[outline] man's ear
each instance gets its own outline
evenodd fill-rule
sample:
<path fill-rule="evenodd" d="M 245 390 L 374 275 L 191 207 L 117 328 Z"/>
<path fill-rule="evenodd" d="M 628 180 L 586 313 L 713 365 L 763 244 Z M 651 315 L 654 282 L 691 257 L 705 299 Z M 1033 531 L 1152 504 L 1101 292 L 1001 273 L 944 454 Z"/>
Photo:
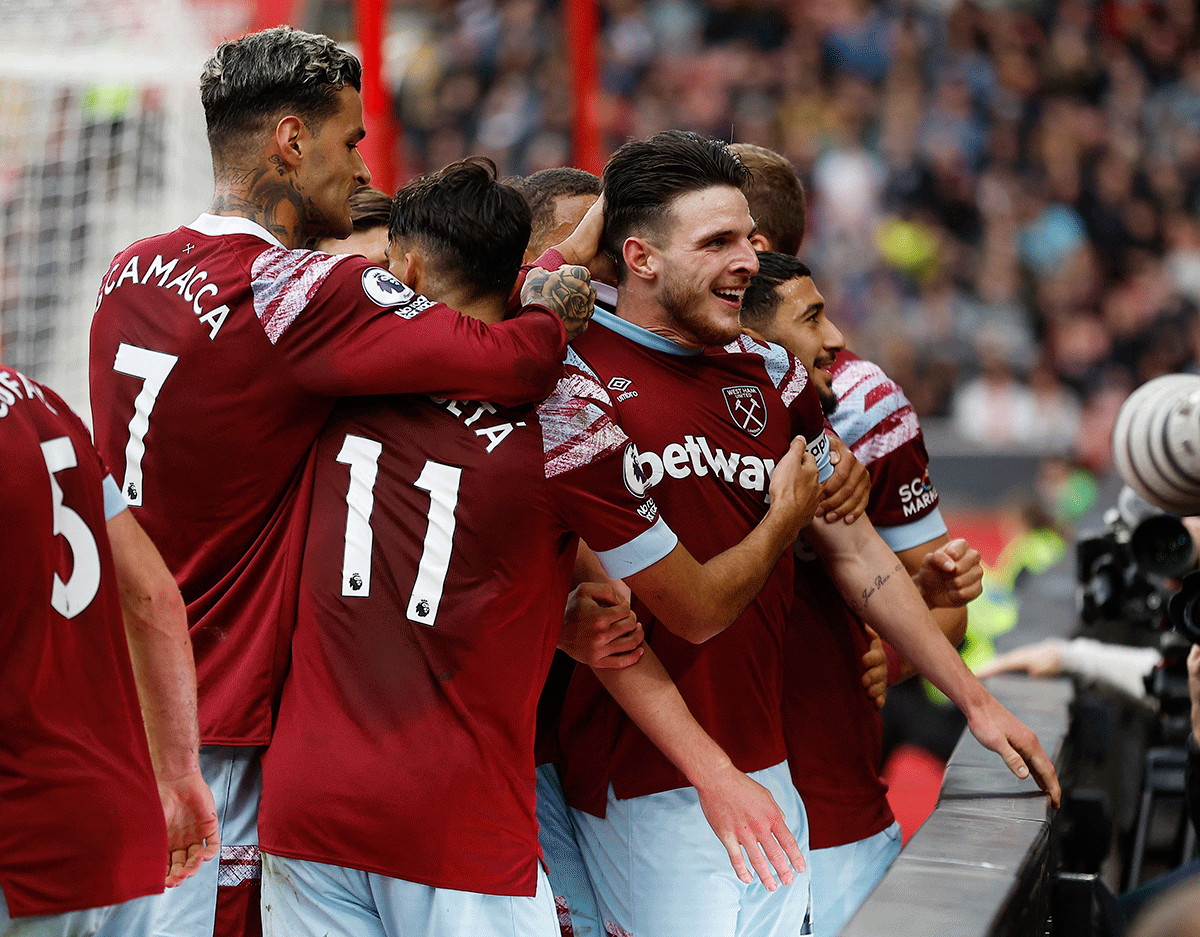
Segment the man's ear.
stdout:
<path fill-rule="evenodd" d="M 750 236 L 749 241 L 755 251 L 772 251 L 773 247 L 768 239 L 760 233 L 756 233 Z"/>
<path fill-rule="evenodd" d="M 629 273 L 633 276 L 646 281 L 653 281 L 661 274 L 662 262 L 661 256 L 655 247 L 646 240 L 632 236 L 625 239 L 622 248 L 622 256 Z"/>
<path fill-rule="evenodd" d="M 393 269 L 393 274 L 416 293 L 421 294 L 426 274 L 424 267 L 424 260 L 417 251 L 405 251 L 399 263 L 400 269 Z"/>
<path fill-rule="evenodd" d="M 289 115 L 284 117 L 277 123 L 273 139 L 277 156 L 281 159 L 284 167 L 289 171 L 293 171 L 299 167 L 309 135 L 307 128 L 301 119 L 293 115 Z"/>

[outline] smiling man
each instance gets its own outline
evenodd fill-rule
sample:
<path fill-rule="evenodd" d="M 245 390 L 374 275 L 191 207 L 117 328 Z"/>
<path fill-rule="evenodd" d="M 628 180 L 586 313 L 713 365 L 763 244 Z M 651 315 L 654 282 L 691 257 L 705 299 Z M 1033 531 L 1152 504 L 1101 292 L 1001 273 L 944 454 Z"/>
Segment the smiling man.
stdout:
<path fill-rule="evenodd" d="M 308 238 L 345 237 L 352 232 L 349 198 L 371 178 L 356 147 L 364 135 L 359 62 L 330 39 L 281 27 L 223 43 L 205 65 L 200 85 L 216 179 L 212 208 L 189 224 L 134 244 L 116 257 L 101 286 L 91 334 L 90 379 L 96 442 L 134 512 L 175 576 L 186 604 L 196 660 L 202 770 L 219 803 L 221 857 L 167 897 L 155 934 L 173 937 L 257 934 L 260 867 L 256 832 L 261 749 L 269 743 L 295 617 L 299 551 L 304 541 L 313 443 L 340 396 L 417 392 L 512 405 L 542 400 L 560 375 L 569 293 L 559 278 L 549 277 L 524 311 L 502 322 L 485 324 L 418 295 L 366 258 L 302 250 Z"/>
<path fill-rule="evenodd" d="M 631 483 L 648 489 L 684 545 L 699 559 L 725 549 L 764 514 L 766 480 L 794 435 L 803 435 L 828 475 L 828 444 L 815 385 L 800 362 L 781 348 L 741 335 L 741 301 L 760 264 L 749 240 L 755 229 L 742 189 L 748 173 L 725 144 L 679 130 L 623 146 L 606 165 L 604 248 L 617 259 L 619 288 L 615 315 L 598 313 L 567 363 L 580 405 L 599 407 L 639 447 Z M 612 704 L 589 673 L 577 671 L 567 700 L 562 736 L 566 758 L 564 789 L 579 821 L 583 850 L 610 933 L 638 936 L 804 934 L 809 905 L 807 874 L 780 891 L 736 877 L 709 833 L 697 791 Z M 808 827 L 788 769 L 781 712 L 783 640 L 791 602 L 792 565 L 785 557 L 747 610 L 726 630 L 699 643 L 661 625 L 645 606 L 635 606 L 650 645 L 665 666 L 694 716 L 737 767 L 770 790 L 803 847 Z M 1057 802 L 1058 787 L 1052 766 L 1032 732 L 1006 711 L 968 671 L 937 628 L 914 585 L 866 518 L 852 524 L 810 524 L 805 532 L 839 594 L 962 707 L 976 736 L 1023 778 L 1032 772 Z"/>

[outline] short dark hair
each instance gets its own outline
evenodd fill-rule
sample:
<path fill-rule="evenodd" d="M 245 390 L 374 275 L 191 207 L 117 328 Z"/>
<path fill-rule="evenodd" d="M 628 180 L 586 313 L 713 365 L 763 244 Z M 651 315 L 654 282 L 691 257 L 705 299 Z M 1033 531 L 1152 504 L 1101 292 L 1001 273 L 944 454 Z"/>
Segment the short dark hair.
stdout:
<path fill-rule="evenodd" d="M 393 198 L 380 190 L 369 186 L 361 186 L 350 196 L 349 203 L 353 228 L 355 232 L 369 231 L 380 227 L 389 227 Z"/>
<path fill-rule="evenodd" d="M 512 184 L 528 201 L 532 214 L 532 229 L 531 242 L 541 242 L 554 228 L 556 200 L 560 198 L 588 195 L 600 196 L 601 188 L 601 179 L 592 173 L 572 167 L 557 167 L 540 170 L 524 178 L 513 180 Z"/>
<path fill-rule="evenodd" d="M 605 166 L 602 179 L 605 196 L 605 223 L 601 246 L 616 258 L 619 280 L 626 274 L 621 245 L 633 234 L 661 234 L 671 203 L 677 196 L 719 185 L 742 189 L 749 173 L 725 142 L 706 138 L 689 131 L 667 130 L 646 140 L 626 143 L 616 151 Z"/>
<path fill-rule="evenodd" d="M 743 296 L 740 317 L 741 325 L 761 330 L 773 319 L 779 307 L 781 299 L 778 293 L 778 287 L 790 280 L 812 276 L 810 268 L 793 255 L 774 251 L 758 253 L 759 271 L 751 277 L 750 283 Z"/>
<path fill-rule="evenodd" d="M 798 254 L 806 230 L 806 201 L 803 187 L 790 162 L 780 154 L 754 144 L 736 143 L 730 147 L 750 171 L 751 179 L 743 190 L 759 232 L 769 240 L 773 250 L 788 254 Z"/>
<path fill-rule="evenodd" d="M 339 106 L 338 92 L 348 85 L 360 91 L 362 68 L 358 59 L 325 36 L 307 33 L 284 26 L 265 30 L 221 43 L 205 65 L 200 80 L 201 99 L 206 115 L 208 140 L 214 152 L 223 152 L 244 144 L 247 138 L 266 130 L 270 119 L 285 112 L 295 113 L 315 134 Z"/>
<path fill-rule="evenodd" d="M 512 186 L 498 181 L 495 163 L 486 157 L 473 156 L 451 164 L 441 170 L 408 183 L 394 196 L 388 233 L 392 242 L 411 238 L 427 250 L 440 273 L 454 277 L 455 285 L 465 287 L 472 296 L 507 294 L 515 281 L 531 231 L 530 209 L 523 196 Z"/>

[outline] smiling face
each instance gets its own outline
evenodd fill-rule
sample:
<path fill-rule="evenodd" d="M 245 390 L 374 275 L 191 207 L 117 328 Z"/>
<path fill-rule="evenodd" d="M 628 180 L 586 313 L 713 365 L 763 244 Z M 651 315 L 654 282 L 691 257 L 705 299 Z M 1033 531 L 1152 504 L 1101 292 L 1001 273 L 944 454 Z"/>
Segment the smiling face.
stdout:
<path fill-rule="evenodd" d="M 306 237 L 346 238 L 353 231 L 349 200 L 356 189 L 369 183 L 371 176 L 357 148 L 364 135 L 361 97 L 353 87 L 345 86 L 339 93 L 340 103 L 337 111 L 318 126 L 316 133 L 309 129 L 297 180 L 303 200 Z"/>
<path fill-rule="evenodd" d="M 832 388 L 832 375 L 830 371 L 837 353 L 845 348 L 844 337 L 825 315 L 825 302 L 810 276 L 788 279 L 775 288 L 779 304 L 773 319 L 754 330 L 763 338 L 783 346 L 801 361 L 813 381 L 826 413 L 832 413 L 837 405 L 837 397 Z"/>
<path fill-rule="evenodd" d="M 662 239 L 647 239 L 657 257 L 655 298 L 668 319 L 676 341 L 691 346 L 722 346 L 734 340 L 740 332 L 739 317 L 742 296 L 758 266 L 758 259 L 748 239 L 755 229 L 744 195 L 734 187 L 719 185 L 680 195 L 671 202 Z"/>

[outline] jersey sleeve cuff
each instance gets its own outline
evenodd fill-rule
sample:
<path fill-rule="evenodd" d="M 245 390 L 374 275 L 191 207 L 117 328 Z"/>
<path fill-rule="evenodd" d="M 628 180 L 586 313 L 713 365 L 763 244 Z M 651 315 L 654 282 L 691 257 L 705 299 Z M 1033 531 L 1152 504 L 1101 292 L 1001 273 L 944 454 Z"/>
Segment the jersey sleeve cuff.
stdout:
<path fill-rule="evenodd" d="M 948 529 L 939 509 L 935 507 L 931 512 L 910 523 L 888 527 L 877 527 L 878 533 L 890 549 L 897 553 L 928 542 L 947 533 Z"/>
<path fill-rule="evenodd" d="M 596 553 L 608 576 L 614 579 L 621 579 L 639 572 L 667 556 L 675 547 L 679 539 L 660 516 L 651 528 L 621 546 L 605 551 Z"/>
<path fill-rule="evenodd" d="M 112 475 L 108 473 L 103 480 L 104 504 L 106 521 L 111 520 L 123 511 L 127 509 L 128 505 Z"/>

